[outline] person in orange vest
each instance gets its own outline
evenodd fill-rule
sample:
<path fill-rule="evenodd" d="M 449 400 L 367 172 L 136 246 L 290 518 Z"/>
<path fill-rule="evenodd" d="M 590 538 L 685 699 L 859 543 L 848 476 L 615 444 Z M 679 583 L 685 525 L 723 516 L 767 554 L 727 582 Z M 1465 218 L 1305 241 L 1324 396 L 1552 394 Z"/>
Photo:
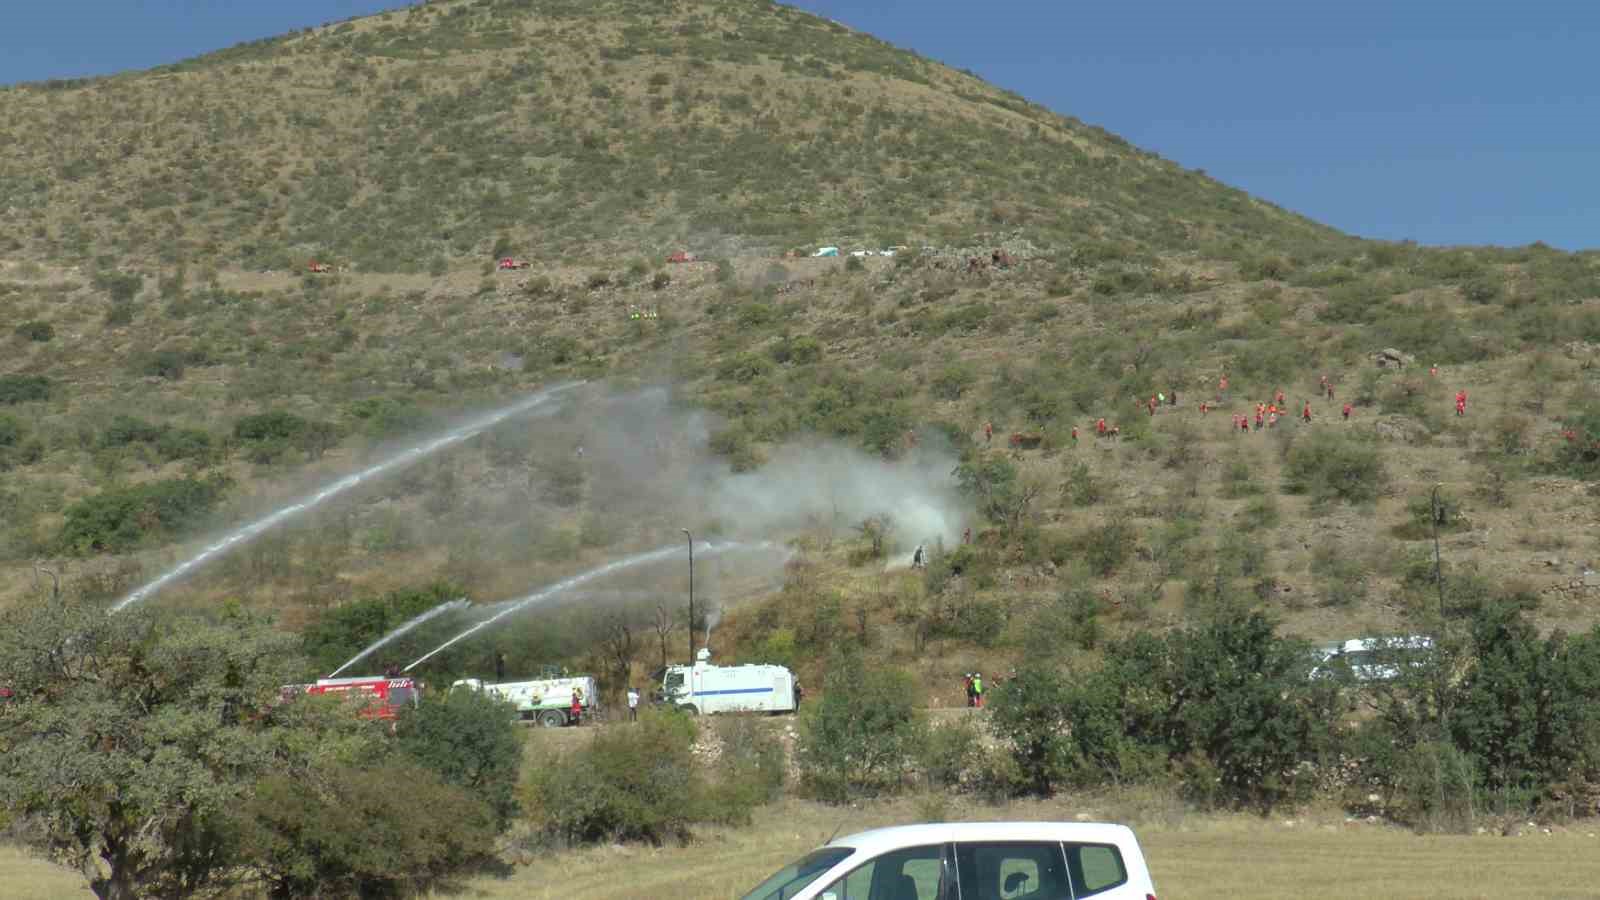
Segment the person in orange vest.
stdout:
<path fill-rule="evenodd" d="M 1304 403 L 1302 414 L 1303 422 L 1310 423 L 1312 420 L 1311 408 L 1307 399 Z"/>
<path fill-rule="evenodd" d="M 1467 397 L 1467 393 L 1463 390 L 1457 392 L 1455 400 L 1456 410 L 1457 416 L 1464 416 Z"/>
<path fill-rule="evenodd" d="M 574 687 L 569 708 L 571 724 L 575 726 L 580 725 L 583 712 L 581 688 Z"/>
<path fill-rule="evenodd" d="M 1096 427 L 1097 435 L 1104 437 L 1107 431 L 1107 427 L 1106 420 L 1102 417 L 1097 420 Z"/>
<path fill-rule="evenodd" d="M 1352 410 L 1352 406 L 1347 400 L 1342 407 L 1342 413 L 1344 420 L 1349 420 Z"/>
<path fill-rule="evenodd" d="M 1079 432 L 1078 428 L 1075 424 L 1071 430 L 1071 439 L 1075 447 L 1077 445 L 1079 437 Z"/>
<path fill-rule="evenodd" d="M 1203 415 L 1207 414 L 1208 409 L 1208 405 L 1206 401 L 1202 400 L 1199 404 L 1199 412 Z"/>
<path fill-rule="evenodd" d="M 993 427 L 992 422 L 986 421 L 983 426 L 983 431 L 986 443 L 992 443 Z"/>
<path fill-rule="evenodd" d="M 1249 420 L 1247 416 L 1241 415 L 1237 417 L 1238 425 L 1241 431 L 1248 433 L 1249 429 Z"/>

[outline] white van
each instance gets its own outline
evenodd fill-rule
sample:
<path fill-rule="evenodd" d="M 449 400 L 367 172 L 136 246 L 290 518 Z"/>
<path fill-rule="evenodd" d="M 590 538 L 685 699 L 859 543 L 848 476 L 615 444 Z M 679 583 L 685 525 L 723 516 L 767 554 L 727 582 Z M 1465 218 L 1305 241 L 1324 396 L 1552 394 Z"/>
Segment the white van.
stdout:
<path fill-rule="evenodd" d="M 744 896 L 743 900 L 1075 900 L 1092 897 L 1102 900 L 1155 900 L 1155 888 L 1136 838 L 1127 826 L 1099 823 L 1013 822 L 924 824 L 877 829 L 834 840 L 774 874 Z"/>
<path fill-rule="evenodd" d="M 1381 682 L 1392 681 L 1400 677 L 1404 669 L 1424 662 L 1434 646 L 1431 638 L 1420 635 L 1399 637 L 1378 637 L 1353 639 L 1320 647 L 1317 654 L 1323 658 L 1311 671 L 1312 678 L 1336 677 L 1348 672 L 1348 677 L 1358 682 Z"/>

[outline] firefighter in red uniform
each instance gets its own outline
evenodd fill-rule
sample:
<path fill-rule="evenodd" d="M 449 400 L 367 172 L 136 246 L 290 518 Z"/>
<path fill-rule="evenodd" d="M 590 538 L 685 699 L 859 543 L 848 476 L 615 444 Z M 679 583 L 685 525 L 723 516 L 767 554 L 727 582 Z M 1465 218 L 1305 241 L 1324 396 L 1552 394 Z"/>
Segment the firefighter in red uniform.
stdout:
<path fill-rule="evenodd" d="M 582 693 L 581 688 L 574 687 L 571 700 L 570 709 L 570 717 L 571 721 L 574 726 L 580 725 L 583 711 L 582 702 Z"/>
<path fill-rule="evenodd" d="M 1347 401 L 1342 407 L 1343 419 L 1348 420 L 1352 411 L 1352 405 Z"/>
<path fill-rule="evenodd" d="M 1302 413 L 1303 422 L 1310 423 L 1312 420 L 1311 408 L 1308 401 L 1305 401 Z"/>

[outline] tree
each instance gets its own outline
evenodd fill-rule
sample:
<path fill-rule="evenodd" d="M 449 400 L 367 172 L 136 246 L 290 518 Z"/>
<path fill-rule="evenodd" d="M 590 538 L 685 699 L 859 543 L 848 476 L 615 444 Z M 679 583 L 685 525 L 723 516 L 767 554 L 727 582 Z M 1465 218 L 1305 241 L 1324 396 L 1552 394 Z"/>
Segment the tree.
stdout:
<path fill-rule="evenodd" d="M 93 607 L 42 599 L 7 609 L 0 626 L 8 638 L 0 647 L 0 680 L 16 694 L 0 719 L 0 807 L 12 815 L 22 840 L 47 857 L 82 873 L 97 897 L 183 896 L 229 880 L 237 862 L 229 836 L 229 812 L 239 805 L 259 775 L 283 764 L 275 754 L 286 735 L 271 728 L 258 711 L 269 709 L 295 669 L 294 638 L 240 614 L 217 621 L 171 623 L 138 609 L 112 615 Z"/>
<path fill-rule="evenodd" d="M 926 727 L 917 707 L 913 680 L 903 671 L 867 666 L 857 649 L 849 648 L 837 652 L 830 661 L 821 699 L 807 707 L 802 718 L 797 752 L 803 785 L 818 798 L 841 803 L 854 795 L 897 791 Z"/>
<path fill-rule="evenodd" d="M 614 668 L 617 682 L 626 686 L 632 665 L 638 649 L 634 637 L 634 631 L 625 611 L 613 609 L 606 617 L 602 625 L 600 644 L 608 661 Z"/>
<path fill-rule="evenodd" d="M 436 887 L 448 887 L 452 876 L 493 856 L 495 830 L 492 811 L 466 793 L 443 783 L 436 773 L 403 760 L 380 768 L 329 763 L 296 773 L 273 774 L 263 779 L 243 806 L 238 827 L 240 850 L 249 857 L 273 900 L 308 897 L 374 900 L 415 896 Z"/>
<path fill-rule="evenodd" d="M 668 640 L 674 627 L 675 621 L 674 613 L 662 602 L 658 601 L 653 622 L 653 627 L 659 642 L 661 661 L 661 668 L 666 668 L 669 660 L 668 645 Z"/>
<path fill-rule="evenodd" d="M 998 736 L 1007 742 L 1026 782 L 1026 789 L 1041 796 L 1050 796 L 1065 773 L 1070 752 L 1070 732 L 1074 727 L 1066 720 L 1068 687 L 1060 672 L 1052 666 L 1031 662 L 995 691 L 991 705 L 992 726 Z"/>
<path fill-rule="evenodd" d="M 395 730 L 399 750 L 439 776 L 445 784 L 458 787 L 487 806 L 492 813 L 495 831 L 504 831 L 517 811 L 515 793 L 520 771 L 522 744 L 516 723 L 516 708 L 488 693 L 454 689 L 440 697 L 426 696 L 418 708 L 400 719 Z"/>

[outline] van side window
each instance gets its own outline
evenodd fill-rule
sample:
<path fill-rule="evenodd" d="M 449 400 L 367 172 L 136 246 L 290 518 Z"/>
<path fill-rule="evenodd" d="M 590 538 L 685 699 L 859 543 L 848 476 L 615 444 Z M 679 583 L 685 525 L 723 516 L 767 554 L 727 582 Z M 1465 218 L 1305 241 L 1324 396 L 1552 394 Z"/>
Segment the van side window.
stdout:
<path fill-rule="evenodd" d="M 823 890 L 818 896 L 820 900 L 939 900 L 944 896 L 942 851 L 939 845 L 901 849 L 881 855 L 858 867 Z"/>
<path fill-rule="evenodd" d="M 1113 845 L 1089 844 L 1066 844 L 1065 849 L 1071 873 L 1074 897 L 1081 898 L 1091 896 L 1126 883 L 1128 877 L 1120 851 Z"/>
<path fill-rule="evenodd" d="M 975 842 L 956 844 L 957 871 L 963 900 L 1073 900 L 1069 876 L 1061 845 L 1055 842 Z"/>

